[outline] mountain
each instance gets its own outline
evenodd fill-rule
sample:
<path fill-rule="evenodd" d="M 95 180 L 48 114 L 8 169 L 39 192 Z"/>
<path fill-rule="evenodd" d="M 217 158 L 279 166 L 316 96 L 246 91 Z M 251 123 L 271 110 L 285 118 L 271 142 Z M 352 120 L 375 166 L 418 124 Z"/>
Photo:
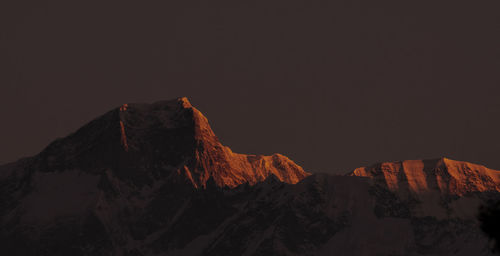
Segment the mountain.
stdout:
<path fill-rule="evenodd" d="M 441 194 L 461 196 L 472 193 L 493 190 L 500 192 L 500 172 L 479 165 L 465 162 L 457 161 L 446 158 L 423 160 L 409 160 L 397 162 L 386 162 L 367 167 L 358 168 L 353 171 L 352 175 L 364 177 L 370 177 L 394 192 L 396 191 L 417 194 L 427 193 L 430 191 L 437 192 Z"/>
<path fill-rule="evenodd" d="M 276 154 L 269 156 L 235 154 L 229 148 L 222 145 L 212 130 L 205 116 L 190 104 L 186 97 L 168 101 L 164 101 L 151 104 L 126 104 L 109 112 L 94 120 L 66 138 L 55 141 L 36 157 L 27 161 L 35 168 L 43 172 L 48 172 L 77 169 L 90 173 L 103 172 L 111 172 L 140 186 L 150 184 L 160 176 L 178 176 L 188 180 L 196 187 L 204 187 L 209 179 L 213 178 L 217 185 L 232 187 L 245 183 L 255 184 L 272 174 L 282 181 L 289 183 L 296 183 L 310 174 L 283 155 Z"/>
<path fill-rule="evenodd" d="M 264 156 L 236 154 L 219 142 L 205 117 L 184 98 L 179 99 L 148 104 L 125 104 L 97 118 L 67 137 L 55 141 L 39 154 L 0 167 L 0 254 L 6 255 L 231 255 L 491 255 L 488 239 L 481 233 L 476 217 L 478 206 L 487 200 L 500 198 L 499 182 L 500 172 L 479 165 L 442 158 L 434 160 L 416 160 L 378 164 L 357 169 L 347 175 L 310 174 L 283 155 Z"/>

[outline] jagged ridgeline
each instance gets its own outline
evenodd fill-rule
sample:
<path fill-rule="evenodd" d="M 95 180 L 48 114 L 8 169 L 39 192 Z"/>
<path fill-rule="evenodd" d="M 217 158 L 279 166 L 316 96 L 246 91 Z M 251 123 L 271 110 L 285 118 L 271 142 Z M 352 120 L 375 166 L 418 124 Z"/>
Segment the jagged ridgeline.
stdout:
<path fill-rule="evenodd" d="M 476 216 L 479 205 L 487 200 L 499 198 L 500 172 L 479 165 L 442 158 L 431 160 L 417 160 L 378 164 L 357 169 L 345 176 L 309 173 L 283 155 L 276 154 L 269 156 L 237 154 L 221 144 L 203 114 L 191 105 L 185 97 L 151 104 L 125 104 L 102 115 L 67 137 L 55 141 L 39 154 L 0 167 L 0 255 L 324 255 L 491 255 L 488 239 L 480 231 Z"/>

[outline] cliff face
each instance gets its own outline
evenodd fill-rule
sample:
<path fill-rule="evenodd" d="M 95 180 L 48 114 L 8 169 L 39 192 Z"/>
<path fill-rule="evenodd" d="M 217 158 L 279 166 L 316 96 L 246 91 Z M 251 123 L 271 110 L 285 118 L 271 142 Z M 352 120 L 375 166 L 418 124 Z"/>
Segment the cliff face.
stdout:
<path fill-rule="evenodd" d="M 189 155 L 185 157 L 187 160 L 179 171 L 179 172 L 187 177 L 195 187 L 206 186 L 207 181 L 212 177 L 218 186 L 222 186 L 235 187 L 244 183 L 254 184 L 265 179 L 270 175 L 274 175 L 281 181 L 293 184 L 298 182 L 310 174 L 306 172 L 299 166 L 287 157 L 280 154 L 275 154 L 271 156 L 253 155 L 249 155 L 233 153 L 231 149 L 222 145 L 212 130 L 206 117 L 199 111 L 190 104 L 186 98 L 181 98 L 177 100 L 181 106 L 181 111 L 185 111 L 188 120 L 193 127 L 193 149 L 189 151 Z"/>
<path fill-rule="evenodd" d="M 236 154 L 222 144 L 212 130 L 206 117 L 198 110 L 191 105 L 187 98 L 179 98 L 174 100 L 159 102 L 152 104 L 125 104 L 94 120 L 70 136 L 53 143 L 34 160 L 41 170 L 49 171 L 69 169 L 80 169 L 95 173 L 100 169 L 113 171 L 137 184 L 144 182 L 150 184 L 159 177 L 171 176 L 172 179 L 180 178 L 189 182 L 196 187 L 205 187 L 208 180 L 212 177 L 218 186 L 234 187 L 244 183 L 254 184 L 273 174 L 281 181 L 289 183 L 296 183 L 310 174 L 285 156 L 278 154 L 270 156 Z"/>

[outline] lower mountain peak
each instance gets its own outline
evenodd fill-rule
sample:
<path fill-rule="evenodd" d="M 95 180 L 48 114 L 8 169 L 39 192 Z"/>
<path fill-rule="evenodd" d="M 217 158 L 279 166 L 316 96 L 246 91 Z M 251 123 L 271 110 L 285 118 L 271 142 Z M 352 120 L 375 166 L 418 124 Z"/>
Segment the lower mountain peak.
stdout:
<path fill-rule="evenodd" d="M 443 194 L 458 195 L 460 196 L 475 192 L 496 191 L 500 191 L 500 171 L 493 170 L 481 165 L 460 161 L 453 160 L 443 157 L 443 158 L 423 160 L 408 160 L 392 162 L 383 162 L 371 166 L 358 168 L 349 175 L 373 178 L 372 179 L 376 182 L 385 186 L 392 191 L 409 191 L 416 194 L 420 194 L 432 191 L 438 191 Z"/>

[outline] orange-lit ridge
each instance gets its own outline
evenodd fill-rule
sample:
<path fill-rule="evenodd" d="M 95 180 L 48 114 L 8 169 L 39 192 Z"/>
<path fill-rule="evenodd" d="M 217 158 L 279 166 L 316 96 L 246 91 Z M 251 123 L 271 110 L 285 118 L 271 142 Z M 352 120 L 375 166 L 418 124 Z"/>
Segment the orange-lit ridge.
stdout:
<path fill-rule="evenodd" d="M 280 154 L 274 154 L 269 156 L 238 154 L 222 144 L 212 130 L 206 117 L 197 109 L 191 105 L 187 98 L 184 97 L 169 101 L 163 101 L 151 104 L 125 104 L 119 107 L 121 145 L 129 153 L 142 151 L 142 145 L 149 143 L 142 138 L 148 131 L 165 132 L 181 130 L 191 133 L 180 141 L 168 141 L 169 147 L 185 149 L 181 162 L 169 167 L 181 178 L 191 183 L 196 187 L 206 187 L 207 182 L 211 179 L 219 186 L 235 187 L 244 183 L 255 184 L 266 179 L 271 175 L 283 182 L 294 184 L 311 175 L 287 157 Z M 430 160 L 410 160 L 395 162 L 388 162 L 355 169 L 350 175 L 370 178 L 377 184 L 385 186 L 390 190 L 404 193 L 423 194 L 430 191 L 437 191 L 442 194 L 459 195 L 464 195 L 471 192 L 500 191 L 500 172 L 492 170 L 480 165 L 457 161 L 445 158 Z"/>
<path fill-rule="evenodd" d="M 293 185 L 311 174 L 304 171 L 301 167 L 285 156 L 276 153 L 270 156 L 237 154 L 227 147 L 222 145 L 212 130 L 207 119 L 199 110 L 192 106 L 186 97 L 182 97 L 175 100 L 159 102 L 151 104 L 124 104 L 119 108 L 120 114 L 121 139 L 123 147 L 129 152 L 132 141 L 127 141 L 125 130 L 128 118 L 134 118 L 142 120 L 149 120 L 145 116 L 154 114 L 164 128 L 174 128 L 181 125 L 185 129 L 192 129 L 186 126 L 191 126 L 194 131 L 193 137 L 194 145 L 193 155 L 189 156 L 184 164 L 176 167 L 177 174 L 190 182 L 196 187 L 205 187 L 208 180 L 212 178 L 218 186 L 234 187 L 245 183 L 254 184 L 267 178 L 272 174 L 282 181 Z M 130 129 L 139 129 L 135 124 Z M 135 110 L 126 113 L 127 109 Z M 143 122 L 137 125 L 148 125 Z M 141 149 L 134 146 L 135 151 Z"/>
<path fill-rule="evenodd" d="M 438 191 L 443 194 L 458 195 L 462 195 L 473 192 L 481 192 L 494 190 L 500 192 L 500 171 L 493 170 L 477 164 L 453 160 L 446 158 L 429 160 L 409 160 L 394 162 L 387 162 L 365 167 L 355 169 L 350 175 L 372 178 L 376 182 L 382 184 L 392 191 L 408 191 L 415 194 L 421 194 L 430 191 Z"/>

